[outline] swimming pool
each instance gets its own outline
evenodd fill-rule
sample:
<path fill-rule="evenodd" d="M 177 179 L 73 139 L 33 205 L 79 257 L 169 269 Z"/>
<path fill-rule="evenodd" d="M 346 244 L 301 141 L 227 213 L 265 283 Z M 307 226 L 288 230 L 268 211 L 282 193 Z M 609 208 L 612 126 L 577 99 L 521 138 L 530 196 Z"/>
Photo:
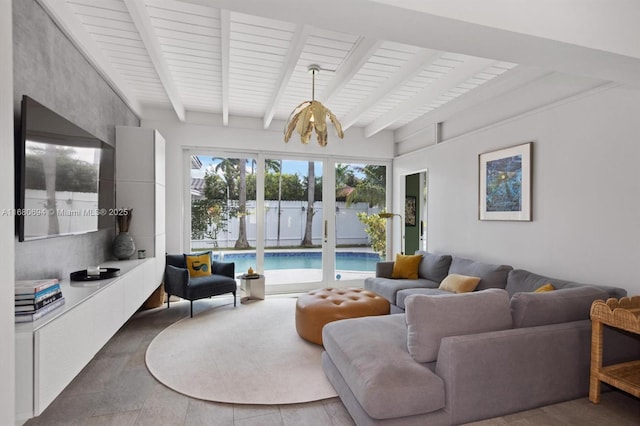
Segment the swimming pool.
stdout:
<path fill-rule="evenodd" d="M 301 269 L 322 269 L 322 254 L 319 252 L 298 252 L 265 252 L 264 270 Z M 357 252 L 336 252 L 336 270 L 351 271 L 375 271 L 376 263 L 380 261 L 380 257 L 377 253 Z M 250 267 L 256 269 L 256 257 L 255 253 L 224 253 L 223 260 L 229 262 L 234 262 L 236 272 L 245 271 Z"/>

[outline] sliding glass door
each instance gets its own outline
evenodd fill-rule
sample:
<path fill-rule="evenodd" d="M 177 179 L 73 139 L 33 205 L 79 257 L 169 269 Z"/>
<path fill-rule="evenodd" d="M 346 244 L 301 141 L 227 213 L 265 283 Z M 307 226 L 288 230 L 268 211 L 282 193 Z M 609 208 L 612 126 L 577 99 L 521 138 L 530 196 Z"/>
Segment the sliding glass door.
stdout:
<path fill-rule="evenodd" d="M 268 284 L 283 289 L 305 283 L 323 283 L 323 249 L 322 245 L 323 219 L 324 214 L 322 201 L 323 165 L 321 161 L 274 158 L 265 158 L 264 201 L 264 271 Z"/>
<path fill-rule="evenodd" d="M 367 277 L 375 275 L 376 263 L 384 258 L 386 251 L 386 220 L 379 217 L 377 213 L 385 210 L 386 198 L 387 167 L 383 165 L 360 163 L 335 163 L 335 275 L 336 281 L 362 280 Z"/>
<path fill-rule="evenodd" d="M 256 268 L 256 235 L 257 231 L 256 208 L 256 159 L 252 157 L 233 157 L 200 154 L 191 156 L 190 191 L 190 242 L 189 247 L 191 252 L 212 251 L 214 259 L 236 262 L 236 272 L 241 273 L 251 267 Z"/>
<path fill-rule="evenodd" d="M 216 259 L 235 262 L 237 275 L 251 268 L 265 275 L 266 293 L 295 292 L 330 286 L 362 286 L 364 278 L 374 275 L 376 263 L 385 252 L 387 222 L 377 215 L 387 204 L 387 166 L 362 162 L 338 162 L 334 160 L 276 155 L 187 151 L 185 158 L 189 165 L 189 196 L 185 210 L 188 214 L 184 225 L 189 236 L 185 243 L 192 252 L 211 250 Z"/>

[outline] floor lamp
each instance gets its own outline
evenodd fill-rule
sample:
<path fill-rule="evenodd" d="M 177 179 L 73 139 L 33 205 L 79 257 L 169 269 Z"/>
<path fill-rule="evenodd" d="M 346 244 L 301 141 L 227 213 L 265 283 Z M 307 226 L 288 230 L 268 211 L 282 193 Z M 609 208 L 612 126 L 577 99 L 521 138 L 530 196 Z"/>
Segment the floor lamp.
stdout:
<path fill-rule="evenodd" d="M 391 219 L 391 220 L 396 216 L 400 218 L 400 254 L 404 254 L 403 241 L 404 241 L 403 230 L 403 228 L 402 230 L 404 224 L 402 215 L 400 214 L 389 212 L 382 212 L 377 215 L 382 218 L 387 219 Z"/>

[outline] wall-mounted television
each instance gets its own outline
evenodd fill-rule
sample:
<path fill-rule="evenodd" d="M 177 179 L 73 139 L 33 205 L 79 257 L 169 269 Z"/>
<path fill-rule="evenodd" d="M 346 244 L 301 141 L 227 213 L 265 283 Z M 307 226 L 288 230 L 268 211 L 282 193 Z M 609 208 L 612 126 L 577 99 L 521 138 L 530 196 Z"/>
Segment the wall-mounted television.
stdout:
<path fill-rule="evenodd" d="M 115 227 L 113 212 L 115 201 L 115 179 L 114 148 L 26 95 L 22 98 L 21 117 L 21 126 L 16 143 L 16 222 L 19 241 L 23 241 L 67 235 L 82 234 Z"/>

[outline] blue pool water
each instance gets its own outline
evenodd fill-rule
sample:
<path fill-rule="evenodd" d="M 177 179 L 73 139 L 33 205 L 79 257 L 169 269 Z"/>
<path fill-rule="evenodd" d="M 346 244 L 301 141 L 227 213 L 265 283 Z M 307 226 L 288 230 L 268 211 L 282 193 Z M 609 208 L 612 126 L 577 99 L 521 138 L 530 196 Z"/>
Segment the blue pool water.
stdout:
<path fill-rule="evenodd" d="M 265 253 L 264 270 L 288 269 L 321 269 L 322 254 L 318 252 L 277 252 L 273 253 Z M 376 263 L 380 261 L 380 256 L 376 253 L 352 252 L 338 252 L 336 255 L 336 270 L 361 271 L 375 271 Z M 235 262 L 235 272 L 248 270 L 249 267 L 256 268 L 256 257 L 254 253 L 226 253 L 223 260 L 229 262 Z"/>

